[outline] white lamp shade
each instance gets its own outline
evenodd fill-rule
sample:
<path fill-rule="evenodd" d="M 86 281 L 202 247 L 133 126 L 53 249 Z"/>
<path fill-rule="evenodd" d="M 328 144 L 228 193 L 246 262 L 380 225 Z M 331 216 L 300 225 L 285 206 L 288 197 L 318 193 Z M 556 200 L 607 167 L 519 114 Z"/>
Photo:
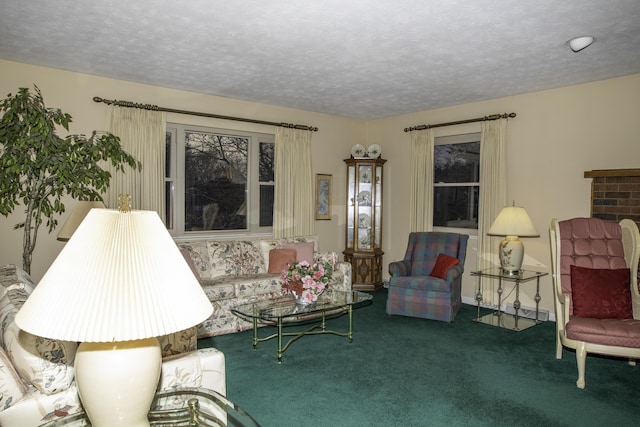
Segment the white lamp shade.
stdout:
<path fill-rule="evenodd" d="M 536 237 L 540 236 L 530 218 L 527 214 L 524 208 L 515 206 L 507 206 L 502 209 L 490 228 L 487 234 L 491 235 L 502 236 Z"/>
<path fill-rule="evenodd" d="M 205 320 L 212 313 L 212 306 L 194 275 L 156 212 L 146 211 L 121 212 L 107 209 L 92 209 L 68 242 L 16 316 L 16 322 L 19 327 L 33 334 L 54 339 L 83 342 L 105 342 L 133 340 L 160 336 L 189 328 Z"/>

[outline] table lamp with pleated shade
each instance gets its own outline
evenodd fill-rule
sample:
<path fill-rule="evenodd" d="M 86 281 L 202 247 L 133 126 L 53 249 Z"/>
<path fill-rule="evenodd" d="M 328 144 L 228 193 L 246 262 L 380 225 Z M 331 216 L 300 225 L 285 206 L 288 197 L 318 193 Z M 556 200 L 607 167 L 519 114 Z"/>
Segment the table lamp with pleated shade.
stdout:
<path fill-rule="evenodd" d="M 187 329 L 205 320 L 212 313 L 212 305 L 156 212 L 128 210 L 121 206 L 120 210 L 94 209 L 90 211 L 17 314 L 16 323 L 23 330 L 47 338 L 80 342 L 75 363 L 77 385 L 80 398 L 93 426 L 149 426 L 147 415 L 158 383 L 161 366 L 161 350 L 156 337 Z"/>

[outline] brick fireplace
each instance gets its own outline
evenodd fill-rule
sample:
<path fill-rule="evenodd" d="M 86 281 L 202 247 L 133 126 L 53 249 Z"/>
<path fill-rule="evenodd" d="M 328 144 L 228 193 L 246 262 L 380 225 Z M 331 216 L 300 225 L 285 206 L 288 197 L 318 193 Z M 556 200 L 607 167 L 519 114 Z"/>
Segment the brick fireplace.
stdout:
<path fill-rule="evenodd" d="M 584 171 L 584 178 L 592 178 L 591 209 L 591 216 L 599 218 L 618 222 L 623 219 L 631 219 L 637 223 L 640 228 L 640 169 L 611 169 L 607 170 L 600 170 Z"/>

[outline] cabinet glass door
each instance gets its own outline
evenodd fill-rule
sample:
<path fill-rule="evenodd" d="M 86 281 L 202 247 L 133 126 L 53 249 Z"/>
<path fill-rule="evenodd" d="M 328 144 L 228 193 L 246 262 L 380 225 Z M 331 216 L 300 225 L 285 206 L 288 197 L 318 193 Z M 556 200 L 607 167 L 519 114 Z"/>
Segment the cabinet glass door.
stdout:
<path fill-rule="evenodd" d="M 354 218 L 355 218 L 356 199 L 355 192 L 356 187 L 355 172 L 355 166 L 348 166 L 347 187 L 348 192 L 347 205 L 347 231 L 346 248 L 354 248 L 355 228 Z"/>
<path fill-rule="evenodd" d="M 371 234 L 372 220 L 372 207 L 373 201 L 372 188 L 372 182 L 374 179 L 372 165 L 358 165 L 358 182 L 357 207 L 357 250 L 370 250 L 372 247 Z"/>
<path fill-rule="evenodd" d="M 374 179 L 374 186 L 375 198 L 374 196 L 375 203 L 373 215 L 374 221 L 373 223 L 374 229 L 375 240 L 374 245 L 376 249 L 381 248 L 381 234 L 382 206 L 382 166 L 376 166 L 376 171 Z"/>

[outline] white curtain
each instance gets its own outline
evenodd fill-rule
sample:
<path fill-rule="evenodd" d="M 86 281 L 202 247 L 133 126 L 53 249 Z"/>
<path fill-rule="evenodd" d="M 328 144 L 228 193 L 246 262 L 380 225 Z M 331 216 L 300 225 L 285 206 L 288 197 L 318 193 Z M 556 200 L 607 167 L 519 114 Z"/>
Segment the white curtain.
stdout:
<path fill-rule="evenodd" d="M 313 180 L 311 164 L 311 131 L 278 127 L 275 136 L 275 179 L 273 225 L 273 233 L 276 238 L 310 235 L 314 234 L 313 190 Z"/>
<path fill-rule="evenodd" d="M 481 185 L 479 211 L 477 261 L 477 269 L 482 270 L 499 264 L 497 256 L 498 246 L 501 238 L 486 235 L 493 222 L 506 203 L 506 129 L 507 119 L 499 119 L 497 120 L 483 121 L 482 126 L 480 150 L 480 181 Z M 495 303 L 495 283 L 485 278 L 482 281 L 482 294 L 486 303 Z"/>
<path fill-rule="evenodd" d="M 108 208 L 118 208 L 118 194 L 127 194 L 131 195 L 132 209 L 156 211 L 160 217 L 164 219 L 165 209 L 165 175 L 166 113 L 156 111 L 125 107 L 109 106 L 110 132 L 119 137 L 123 148 L 126 152 L 142 163 L 142 171 L 135 171 L 127 167 L 124 172 L 116 172 L 109 164 L 108 169 L 112 175 L 111 184 L 105 197 L 105 203 Z"/>
<path fill-rule="evenodd" d="M 410 231 L 431 231 L 433 219 L 433 196 L 434 192 L 433 188 L 434 166 L 434 136 L 431 128 L 419 131 L 411 132 L 412 147 L 411 160 L 410 207 Z"/>

